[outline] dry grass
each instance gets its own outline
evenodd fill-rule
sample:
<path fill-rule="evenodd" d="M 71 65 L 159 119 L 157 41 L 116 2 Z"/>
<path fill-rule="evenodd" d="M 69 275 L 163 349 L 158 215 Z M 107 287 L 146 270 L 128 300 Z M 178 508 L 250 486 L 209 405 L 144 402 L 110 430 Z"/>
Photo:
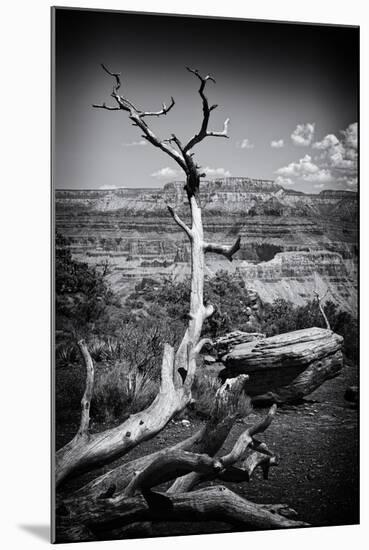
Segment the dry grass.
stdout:
<path fill-rule="evenodd" d="M 202 417 L 207 418 L 212 411 L 215 399 L 215 395 L 217 391 L 221 386 L 220 380 L 208 374 L 202 369 L 198 368 L 192 390 L 192 394 L 195 401 L 194 412 Z M 238 398 L 237 402 L 230 404 L 229 415 L 236 413 L 240 417 L 245 417 L 249 415 L 252 409 L 251 400 L 249 396 L 243 393 Z"/>
<path fill-rule="evenodd" d="M 159 388 L 159 380 L 154 378 L 150 373 L 141 373 L 134 368 L 128 367 L 123 362 L 118 362 L 108 367 L 103 368 L 97 374 L 94 389 L 94 394 L 92 402 L 92 413 L 97 420 L 108 422 L 118 420 L 122 420 L 130 414 L 136 413 L 150 405 L 157 393 Z"/>

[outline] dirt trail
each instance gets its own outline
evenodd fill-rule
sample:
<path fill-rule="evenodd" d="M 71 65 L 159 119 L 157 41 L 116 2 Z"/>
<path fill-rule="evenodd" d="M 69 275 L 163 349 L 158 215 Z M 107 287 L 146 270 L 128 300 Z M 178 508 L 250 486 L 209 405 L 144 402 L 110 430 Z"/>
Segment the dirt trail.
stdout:
<path fill-rule="evenodd" d="M 339 377 L 324 384 L 310 396 L 308 402 L 297 407 L 280 408 L 276 419 L 263 435 L 263 439 L 279 458 L 279 466 L 270 470 L 269 480 L 263 480 L 260 471 L 250 484 L 234 487 L 240 494 L 258 502 L 285 502 L 298 511 L 300 518 L 314 525 L 329 525 L 358 523 L 359 489 L 358 450 L 358 411 L 352 408 L 343 398 L 345 387 L 358 381 L 355 371 L 352 367 L 345 367 L 344 371 Z M 235 438 L 242 428 L 239 423 L 231 436 Z"/>

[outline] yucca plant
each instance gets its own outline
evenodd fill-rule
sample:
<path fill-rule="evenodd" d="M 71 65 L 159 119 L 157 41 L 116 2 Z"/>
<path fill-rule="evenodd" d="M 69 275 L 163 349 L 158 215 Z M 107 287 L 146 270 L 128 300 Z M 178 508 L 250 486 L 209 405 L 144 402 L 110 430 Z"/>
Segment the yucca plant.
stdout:
<path fill-rule="evenodd" d="M 57 367 L 66 367 L 75 364 L 79 359 L 79 353 L 77 348 L 74 343 L 62 343 L 56 346 L 55 354 L 56 364 Z"/>

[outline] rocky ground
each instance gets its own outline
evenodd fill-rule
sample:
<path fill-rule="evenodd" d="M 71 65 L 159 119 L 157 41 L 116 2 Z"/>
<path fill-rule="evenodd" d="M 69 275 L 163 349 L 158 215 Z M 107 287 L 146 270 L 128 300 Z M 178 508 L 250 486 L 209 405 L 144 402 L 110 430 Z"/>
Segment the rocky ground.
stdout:
<path fill-rule="evenodd" d="M 262 479 L 261 472 L 257 471 L 249 484 L 229 484 L 232 489 L 249 499 L 262 503 L 287 503 L 298 512 L 299 518 L 310 523 L 314 526 L 322 526 L 357 523 L 359 518 L 358 411 L 343 398 L 346 387 L 357 383 L 357 370 L 351 366 L 345 366 L 340 376 L 324 384 L 299 406 L 280 407 L 273 423 L 261 437 L 279 458 L 279 465 L 271 469 L 268 481 Z M 124 460 L 128 460 L 170 445 L 185 438 L 198 429 L 202 421 L 191 418 L 173 421 L 155 438 L 134 449 Z M 186 534 L 204 531 L 205 524 L 156 526 L 154 534 Z M 254 410 L 246 420 L 237 422 L 221 452 L 227 451 L 234 441 L 250 422 L 254 423 L 264 414 L 266 410 Z M 58 431 L 57 437 L 58 447 L 68 441 L 73 434 L 73 426 L 63 426 Z M 227 525 L 219 523 L 206 524 L 206 532 L 228 531 Z M 92 476 L 88 473 L 80 483 L 84 483 Z M 70 482 L 69 487 L 76 487 L 76 482 Z M 100 471 L 109 469 L 111 465 Z"/>

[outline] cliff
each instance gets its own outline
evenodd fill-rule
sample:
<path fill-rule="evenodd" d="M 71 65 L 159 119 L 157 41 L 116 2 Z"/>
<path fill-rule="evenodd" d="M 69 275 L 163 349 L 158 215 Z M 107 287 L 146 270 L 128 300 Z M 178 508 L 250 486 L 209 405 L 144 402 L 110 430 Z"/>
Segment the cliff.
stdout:
<path fill-rule="evenodd" d="M 286 189 L 268 180 L 254 180 L 247 178 L 226 178 L 218 180 L 202 182 L 200 199 L 203 207 L 205 234 L 214 241 L 231 243 L 239 232 L 242 237 L 242 247 L 231 264 L 225 258 L 209 255 L 207 263 L 207 274 L 211 275 L 219 269 L 237 270 L 249 285 L 257 291 L 264 300 L 271 301 L 277 297 L 283 297 L 301 305 L 312 298 L 314 289 L 324 293 L 328 289 L 327 299 L 335 300 L 342 308 L 355 313 L 357 305 L 356 273 L 357 267 L 357 194 L 349 191 L 324 191 L 318 194 L 307 194 Z M 146 276 L 157 278 L 170 275 L 180 278 L 189 270 L 186 238 L 172 220 L 167 211 L 166 203 L 176 207 L 185 219 L 188 215 L 183 181 L 166 184 L 163 189 L 57 190 L 55 198 L 56 210 L 56 228 L 69 239 L 74 256 L 78 259 L 95 263 L 108 259 L 112 267 L 111 282 L 123 297 L 141 277 Z"/>

